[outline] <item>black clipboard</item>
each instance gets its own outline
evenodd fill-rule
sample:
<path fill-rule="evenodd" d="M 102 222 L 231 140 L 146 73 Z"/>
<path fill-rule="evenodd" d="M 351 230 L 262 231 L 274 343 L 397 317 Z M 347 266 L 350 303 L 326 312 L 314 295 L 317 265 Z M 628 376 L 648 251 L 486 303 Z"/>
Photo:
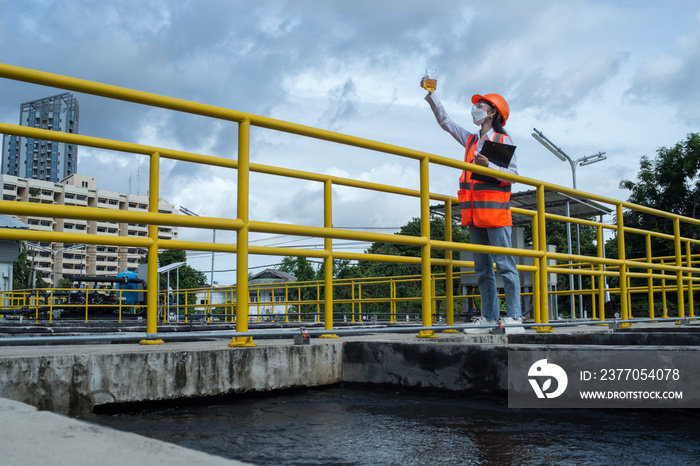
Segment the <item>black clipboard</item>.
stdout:
<path fill-rule="evenodd" d="M 484 143 L 480 153 L 488 158 L 489 161 L 501 167 L 506 168 L 508 167 L 516 149 L 516 146 L 507 144 L 493 142 L 487 139 Z M 490 176 L 472 172 L 471 175 L 471 179 L 495 184 L 500 184 L 502 181 Z"/>

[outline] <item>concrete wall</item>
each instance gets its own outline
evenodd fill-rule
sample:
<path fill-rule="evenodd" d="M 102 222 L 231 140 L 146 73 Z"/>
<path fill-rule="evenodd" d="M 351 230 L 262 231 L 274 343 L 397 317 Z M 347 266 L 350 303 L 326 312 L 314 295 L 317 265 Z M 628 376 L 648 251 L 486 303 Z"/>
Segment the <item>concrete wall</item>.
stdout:
<path fill-rule="evenodd" d="M 289 344 L 240 349 L 231 348 L 188 350 L 160 348 L 156 350 L 126 350 L 120 345 L 112 345 L 113 351 L 92 351 L 90 346 L 75 346 L 75 354 L 53 354 L 6 357 L 0 356 L 0 396 L 29 404 L 44 410 L 73 414 L 91 411 L 95 405 L 218 395 L 240 392 L 264 391 L 297 387 L 331 385 L 342 380 L 342 343 L 335 342 L 315 345 L 294 346 Z M 45 347 L 48 354 L 52 347 Z"/>
<path fill-rule="evenodd" d="M 415 388 L 424 388 L 499 394 L 507 391 L 507 347 L 487 344 L 473 345 L 449 343 L 436 343 L 432 344 L 403 342 L 380 342 L 358 341 L 346 343 L 344 348 L 343 381 L 349 383 L 384 384 Z"/>
<path fill-rule="evenodd" d="M 463 342 L 377 341 L 347 341 L 314 339 L 312 344 L 295 346 L 286 341 L 250 348 L 230 348 L 219 342 L 202 347 L 202 343 L 171 343 L 158 347 L 138 347 L 123 345 L 88 345 L 59 348 L 50 346 L 5 348 L 5 354 L 0 354 L 0 396 L 33 405 L 39 409 L 71 414 L 89 412 L 98 405 L 221 395 L 235 393 L 330 385 L 344 382 L 477 392 L 497 394 L 507 391 L 507 346 L 502 344 L 471 344 Z"/>

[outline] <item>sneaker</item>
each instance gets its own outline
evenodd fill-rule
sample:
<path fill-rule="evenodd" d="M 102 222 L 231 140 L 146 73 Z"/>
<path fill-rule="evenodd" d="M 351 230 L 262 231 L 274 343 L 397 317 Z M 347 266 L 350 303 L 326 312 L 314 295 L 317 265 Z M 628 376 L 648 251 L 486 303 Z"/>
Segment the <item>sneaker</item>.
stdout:
<path fill-rule="evenodd" d="M 489 320 L 482 316 L 480 317 L 475 317 L 472 321 L 472 325 L 479 326 L 484 326 L 488 325 L 495 326 L 497 321 L 493 320 Z M 463 329 L 463 333 L 488 333 L 490 330 L 490 328 L 484 327 L 480 327 L 476 328 L 467 328 Z"/>
<path fill-rule="evenodd" d="M 504 325 L 505 333 L 507 334 L 520 333 L 524 333 L 525 329 L 522 325 L 522 318 L 517 319 L 508 317 L 504 317 L 499 321 Z"/>

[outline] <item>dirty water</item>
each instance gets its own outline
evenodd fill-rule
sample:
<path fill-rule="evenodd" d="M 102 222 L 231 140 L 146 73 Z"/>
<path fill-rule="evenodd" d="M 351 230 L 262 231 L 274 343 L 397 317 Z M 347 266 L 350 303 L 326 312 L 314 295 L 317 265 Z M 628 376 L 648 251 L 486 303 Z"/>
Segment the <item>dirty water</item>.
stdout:
<path fill-rule="evenodd" d="M 645 465 L 700 464 L 700 414 L 690 411 L 648 410 L 517 410 L 507 408 L 507 401 L 500 398 L 459 396 L 442 393 L 422 393 L 381 388 L 333 387 L 272 393 L 261 396 L 238 396 L 194 403 L 177 402 L 150 409 L 139 408 L 128 412 L 89 415 L 82 418 L 88 421 L 221 456 L 260 465 L 462 465 L 511 464 L 516 465 L 565 464 L 573 465 L 624 464 Z"/>

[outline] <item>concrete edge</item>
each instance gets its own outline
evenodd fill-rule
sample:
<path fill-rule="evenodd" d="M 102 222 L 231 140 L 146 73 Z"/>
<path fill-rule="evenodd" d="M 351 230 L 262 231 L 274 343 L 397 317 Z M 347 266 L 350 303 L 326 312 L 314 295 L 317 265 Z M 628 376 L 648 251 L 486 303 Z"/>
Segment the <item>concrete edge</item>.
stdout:
<path fill-rule="evenodd" d="M 125 464 L 167 464 L 171 466 L 189 466 L 193 464 L 244 466 L 250 464 L 224 458 L 131 433 L 115 430 L 47 411 L 39 411 L 31 406 L 21 402 L 0 398 L 0 446 L 3 464 L 70 464 L 74 466 L 100 464 L 104 466 L 121 466 Z"/>

